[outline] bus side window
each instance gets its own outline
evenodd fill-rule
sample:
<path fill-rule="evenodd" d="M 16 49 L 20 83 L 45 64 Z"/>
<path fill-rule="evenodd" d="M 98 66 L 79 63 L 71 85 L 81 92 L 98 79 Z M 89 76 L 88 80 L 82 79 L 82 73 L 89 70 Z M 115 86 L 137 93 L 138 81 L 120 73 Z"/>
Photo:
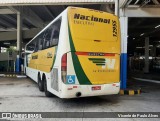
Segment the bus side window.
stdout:
<path fill-rule="evenodd" d="M 59 37 L 59 31 L 55 30 L 52 31 L 54 31 L 53 34 L 52 38 L 51 39 L 50 46 L 57 46 L 58 45 Z"/>
<path fill-rule="evenodd" d="M 26 50 L 30 51 L 34 51 L 35 44 L 31 43 L 29 43 L 26 48 Z"/>
<path fill-rule="evenodd" d="M 49 47 L 49 40 L 44 39 L 43 48 L 46 49 Z"/>
<path fill-rule="evenodd" d="M 42 50 L 43 41 L 44 40 L 40 38 L 39 41 L 39 45 L 38 50 Z"/>
<path fill-rule="evenodd" d="M 43 49 L 46 49 L 50 47 L 50 43 L 51 33 L 51 28 L 48 28 L 45 32 L 43 36 Z"/>
<path fill-rule="evenodd" d="M 38 50 L 42 50 L 43 48 L 43 36 L 41 35 L 39 36 L 38 37 Z"/>
<path fill-rule="evenodd" d="M 38 50 L 38 41 L 37 42 L 36 40 L 38 40 L 37 37 L 35 40 L 35 44 L 34 52 L 37 52 Z"/>
<path fill-rule="evenodd" d="M 51 38 L 50 42 L 50 46 L 57 46 L 59 41 L 59 33 L 60 35 L 59 31 L 60 32 L 61 18 L 55 22 L 52 26 L 53 29 L 52 30 Z"/>

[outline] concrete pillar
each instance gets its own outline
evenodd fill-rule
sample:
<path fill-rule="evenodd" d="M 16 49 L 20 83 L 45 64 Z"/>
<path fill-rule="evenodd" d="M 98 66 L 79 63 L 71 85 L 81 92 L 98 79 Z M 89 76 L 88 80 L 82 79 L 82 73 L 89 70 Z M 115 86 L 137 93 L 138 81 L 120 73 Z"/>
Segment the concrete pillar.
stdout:
<path fill-rule="evenodd" d="M 22 45 L 22 18 L 20 13 L 17 13 L 17 49 L 19 57 L 21 57 Z"/>
<path fill-rule="evenodd" d="M 126 88 L 127 78 L 127 46 L 128 32 L 128 17 L 120 17 L 120 21 L 121 27 L 120 25 L 121 29 L 121 75 L 120 73 L 121 79 L 121 89 L 125 89 Z"/>
<path fill-rule="evenodd" d="M 146 37 L 145 40 L 145 62 L 144 73 L 149 73 L 149 37 Z"/>
<path fill-rule="evenodd" d="M 18 54 L 17 52 L 16 66 L 16 72 L 20 72 L 21 58 L 22 44 L 22 18 L 20 13 L 18 11 L 17 16 L 17 50 Z"/>
<path fill-rule="evenodd" d="M 155 57 L 156 57 L 156 45 L 153 45 L 152 56 Z"/>
<path fill-rule="evenodd" d="M 119 16 L 119 0 L 115 0 L 115 15 Z"/>

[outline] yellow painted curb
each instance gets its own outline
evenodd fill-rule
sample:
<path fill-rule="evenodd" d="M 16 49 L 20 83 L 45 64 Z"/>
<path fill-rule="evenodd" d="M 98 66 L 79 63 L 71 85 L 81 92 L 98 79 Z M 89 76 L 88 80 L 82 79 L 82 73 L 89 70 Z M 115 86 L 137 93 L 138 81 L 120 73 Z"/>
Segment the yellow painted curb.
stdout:
<path fill-rule="evenodd" d="M 16 74 L 7 74 L 5 75 L 3 76 L 5 77 L 16 77 Z"/>
<path fill-rule="evenodd" d="M 134 95 L 138 94 L 138 96 L 141 92 L 141 89 L 140 88 L 138 89 L 121 89 L 119 93 L 121 95 L 132 95 L 130 96 Z"/>

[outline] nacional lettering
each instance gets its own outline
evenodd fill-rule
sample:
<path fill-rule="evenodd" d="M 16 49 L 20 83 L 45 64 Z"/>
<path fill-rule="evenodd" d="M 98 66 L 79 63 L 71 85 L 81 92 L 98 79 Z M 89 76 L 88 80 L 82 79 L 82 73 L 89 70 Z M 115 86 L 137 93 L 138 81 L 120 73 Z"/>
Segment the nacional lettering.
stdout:
<path fill-rule="evenodd" d="M 92 15 L 93 16 L 87 16 L 75 13 L 74 15 L 74 19 L 77 19 L 90 21 L 99 22 L 103 23 L 110 24 L 110 19 L 99 18 Z"/>

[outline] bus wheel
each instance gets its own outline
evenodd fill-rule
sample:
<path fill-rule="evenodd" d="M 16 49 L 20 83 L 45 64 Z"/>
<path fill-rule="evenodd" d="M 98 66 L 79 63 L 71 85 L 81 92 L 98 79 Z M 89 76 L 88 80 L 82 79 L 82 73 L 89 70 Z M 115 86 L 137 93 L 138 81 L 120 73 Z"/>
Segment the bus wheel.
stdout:
<path fill-rule="evenodd" d="M 40 91 L 44 91 L 44 81 L 42 79 L 41 81 L 40 74 L 38 74 L 38 86 Z"/>
<path fill-rule="evenodd" d="M 44 82 L 44 89 L 46 97 L 53 97 L 53 94 L 48 91 L 47 88 L 47 82 L 45 77 Z"/>

